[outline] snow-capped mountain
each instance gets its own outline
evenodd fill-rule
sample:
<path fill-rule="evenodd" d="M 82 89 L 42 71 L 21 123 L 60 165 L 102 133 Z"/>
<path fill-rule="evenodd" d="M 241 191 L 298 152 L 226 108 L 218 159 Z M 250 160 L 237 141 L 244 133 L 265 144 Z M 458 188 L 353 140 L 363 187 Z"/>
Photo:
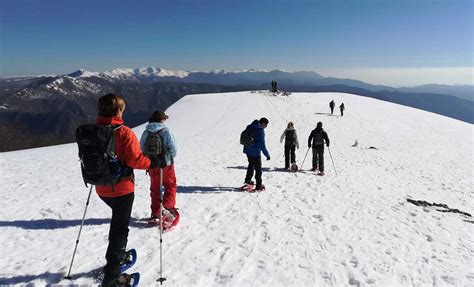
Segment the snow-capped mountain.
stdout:
<path fill-rule="evenodd" d="M 276 97 L 267 92 L 243 92 L 222 94 L 188 95 L 166 110 L 170 117 L 167 123 L 177 139 L 176 169 L 178 182 L 177 206 L 182 218 L 177 228 L 163 237 L 163 275 L 168 286 L 474 286 L 474 224 L 473 218 L 442 207 L 413 205 L 408 199 L 448 205 L 450 209 L 474 214 L 473 181 L 473 125 L 425 111 L 364 97 L 340 93 L 294 93 L 287 97 Z M 93 191 L 72 270 L 72 282 L 62 278 L 68 271 L 88 193 L 81 178 L 76 143 L 0 154 L 0 179 L 2 183 L 2 202 L 0 232 L 1 267 L 0 285 L 98 285 L 92 274 L 104 265 L 110 214 L 110 210 Z M 141 219 L 149 215 L 149 180 L 144 171 L 136 171 L 136 193 L 127 247 L 138 249 L 138 261 L 130 271 L 141 273 L 141 286 L 157 286 L 160 263 L 159 234 L 157 228 L 149 228 Z M 265 192 L 251 194 L 238 191 L 245 175 L 247 160 L 239 143 L 239 134 L 253 119 L 266 117 L 271 121 L 265 131 L 271 161 L 263 161 Z M 311 151 L 307 156 L 307 136 L 320 120 L 330 139 L 330 149 L 325 152 L 325 177 L 319 177 L 307 170 L 311 167 Z M 290 120 L 294 122 L 300 145 L 296 159 L 303 172 L 291 173 L 283 171 L 283 145 L 279 138 Z M 329 114 L 329 100 L 346 104 L 344 117 Z M 138 137 L 143 132 L 145 124 L 133 129 Z"/>
<path fill-rule="evenodd" d="M 128 81 L 135 82 L 142 82 L 146 83 L 153 82 L 165 79 L 180 79 L 184 78 L 188 76 L 188 72 L 182 71 L 172 71 L 160 68 L 154 67 L 144 67 L 135 69 L 121 68 L 115 69 L 98 74 L 98 76 L 110 80 Z"/>

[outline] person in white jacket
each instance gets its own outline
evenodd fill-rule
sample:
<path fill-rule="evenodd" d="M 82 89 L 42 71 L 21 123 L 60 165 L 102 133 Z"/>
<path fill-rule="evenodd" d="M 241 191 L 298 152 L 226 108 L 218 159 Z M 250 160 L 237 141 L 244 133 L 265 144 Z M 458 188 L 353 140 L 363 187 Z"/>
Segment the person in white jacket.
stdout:
<path fill-rule="evenodd" d="M 295 150 L 297 147 L 299 150 L 299 144 L 296 131 L 293 122 L 289 122 L 287 128 L 286 128 L 281 136 L 280 141 L 281 142 L 285 141 L 284 156 L 285 154 L 285 168 L 286 170 L 290 170 L 290 163 L 292 164 L 296 163 L 296 159 Z"/>

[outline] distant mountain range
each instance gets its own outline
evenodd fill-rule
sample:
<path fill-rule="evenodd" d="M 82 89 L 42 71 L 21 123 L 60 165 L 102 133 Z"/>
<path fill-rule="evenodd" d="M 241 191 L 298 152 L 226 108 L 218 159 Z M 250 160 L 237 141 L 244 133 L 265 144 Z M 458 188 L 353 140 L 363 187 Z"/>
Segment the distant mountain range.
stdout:
<path fill-rule="evenodd" d="M 143 123 L 153 110 L 166 108 L 187 94 L 269 89 L 271 80 L 277 80 L 279 89 L 292 92 L 345 92 L 389 101 L 429 111 L 474 124 L 474 86 L 425 85 L 411 88 L 395 88 L 387 86 L 369 84 L 358 80 L 331 78 L 324 77 L 314 72 L 290 72 L 278 70 L 268 71 L 249 70 L 234 72 L 219 70 L 204 72 L 171 71 L 154 67 L 132 69 L 124 68 L 103 72 L 94 72 L 79 70 L 67 75 L 53 76 L 40 76 L 0 78 L 0 135 L 3 139 L 0 144 L 0 151 L 15 150 L 74 141 L 74 130 L 77 125 L 95 121 L 97 98 L 111 92 L 123 95 L 127 101 L 127 111 L 124 116 L 128 125 L 133 126 Z"/>

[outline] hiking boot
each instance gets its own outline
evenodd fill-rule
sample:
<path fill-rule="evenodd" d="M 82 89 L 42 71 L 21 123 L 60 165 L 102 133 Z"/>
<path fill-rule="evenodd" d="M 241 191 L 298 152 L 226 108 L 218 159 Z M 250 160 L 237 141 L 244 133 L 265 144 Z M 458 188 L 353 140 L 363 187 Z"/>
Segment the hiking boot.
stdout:
<path fill-rule="evenodd" d="M 316 168 L 312 168 L 312 169 L 309 170 L 313 172 L 317 170 Z"/>
<path fill-rule="evenodd" d="M 104 278 L 101 285 L 103 287 L 108 287 L 127 286 L 131 286 L 132 276 L 126 273 L 121 273 L 123 274 L 119 274 L 117 277 L 113 278 Z"/>
<path fill-rule="evenodd" d="M 323 176 L 326 174 L 322 171 L 321 171 L 319 172 L 318 173 L 319 176 Z"/>
<path fill-rule="evenodd" d="M 251 185 L 255 185 L 255 182 L 254 182 L 250 180 L 250 181 L 243 182 L 246 184 Z"/>
<path fill-rule="evenodd" d="M 127 263 L 132 261 L 133 259 L 132 253 L 132 249 L 130 250 L 129 250 L 125 252 L 123 257 L 120 261 L 120 265 L 123 265 Z"/>
<path fill-rule="evenodd" d="M 131 286 L 132 276 L 126 273 L 123 273 L 119 275 L 116 281 L 117 286 Z"/>
<path fill-rule="evenodd" d="M 255 191 L 264 191 L 265 190 L 265 186 L 262 184 L 261 186 L 257 186 L 255 189 Z"/>

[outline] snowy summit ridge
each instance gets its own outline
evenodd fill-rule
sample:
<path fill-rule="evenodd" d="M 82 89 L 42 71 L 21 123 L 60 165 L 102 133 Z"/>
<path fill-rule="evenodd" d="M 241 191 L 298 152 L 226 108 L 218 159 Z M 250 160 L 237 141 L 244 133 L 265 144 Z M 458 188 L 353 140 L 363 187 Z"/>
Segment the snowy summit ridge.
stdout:
<path fill-rule="evenodd" d="M 163 237 L 163 274 L 170 286 L 427 286 L 474 286 L 474 246 L 472 217 L 452 212 L 441 212 L 443 208 L 413 205 L 407 199 L 439 203 L 473 214 L 474 209 L 472 172 L 474 168 L 472 144 L 473 125 L 420 110 L 369 98 L 339 93 L 294 93 L 287 97 L 274 97 L 268 91 L 218 94 L 187 95 L 167 109 L 169 118 L 166 123 L 177 139 L 178 155 L 175 160 L 178 184 L 177 204 L 182 218 L 177 228 Z M 72 281 L 65 280 L 88 194 L 81 177 L 75 143 L 0 154 L 2 203 L 9 208 L 1 208 L 0 243 L 2 271 L 0 285 L 70 285 L 98 285 L 93 274 L 105 265 L 110 210 L 93 192 L 72 271 Z M 138 261 L 130 271 L 141 272 L 141 286 L 155 286 L 159 271 L 159 231 L 140 220 L 150 214 L 149 179 L 143 171 L 137 171 L 135 197 L 127 247 L 137 249 Z M 263 162 L 263 180 L 267 191 L 251 194 L 238 191 L 246 172 L 247 160 L 239 143 L 240 132 L 255 119 L 266 117 L 271 121 L 265 130 L 267 147 L 272 160 Z M 326 176 L 320 177 L 311 172 L 311 151 L 307 156 L 307 136 L 320 120 L 332 143 L 325 153 Z M 284 172 L 283 146 L 279 138 L 290 120 L 294 122 L 300 145 L 296 155 L 301 172 Z M 332 100 L 347 107 L 344 116 L 330 115 L 328 103 Z M 133 129 L 139 138 L 145 128 L 144 124 Z"/>

